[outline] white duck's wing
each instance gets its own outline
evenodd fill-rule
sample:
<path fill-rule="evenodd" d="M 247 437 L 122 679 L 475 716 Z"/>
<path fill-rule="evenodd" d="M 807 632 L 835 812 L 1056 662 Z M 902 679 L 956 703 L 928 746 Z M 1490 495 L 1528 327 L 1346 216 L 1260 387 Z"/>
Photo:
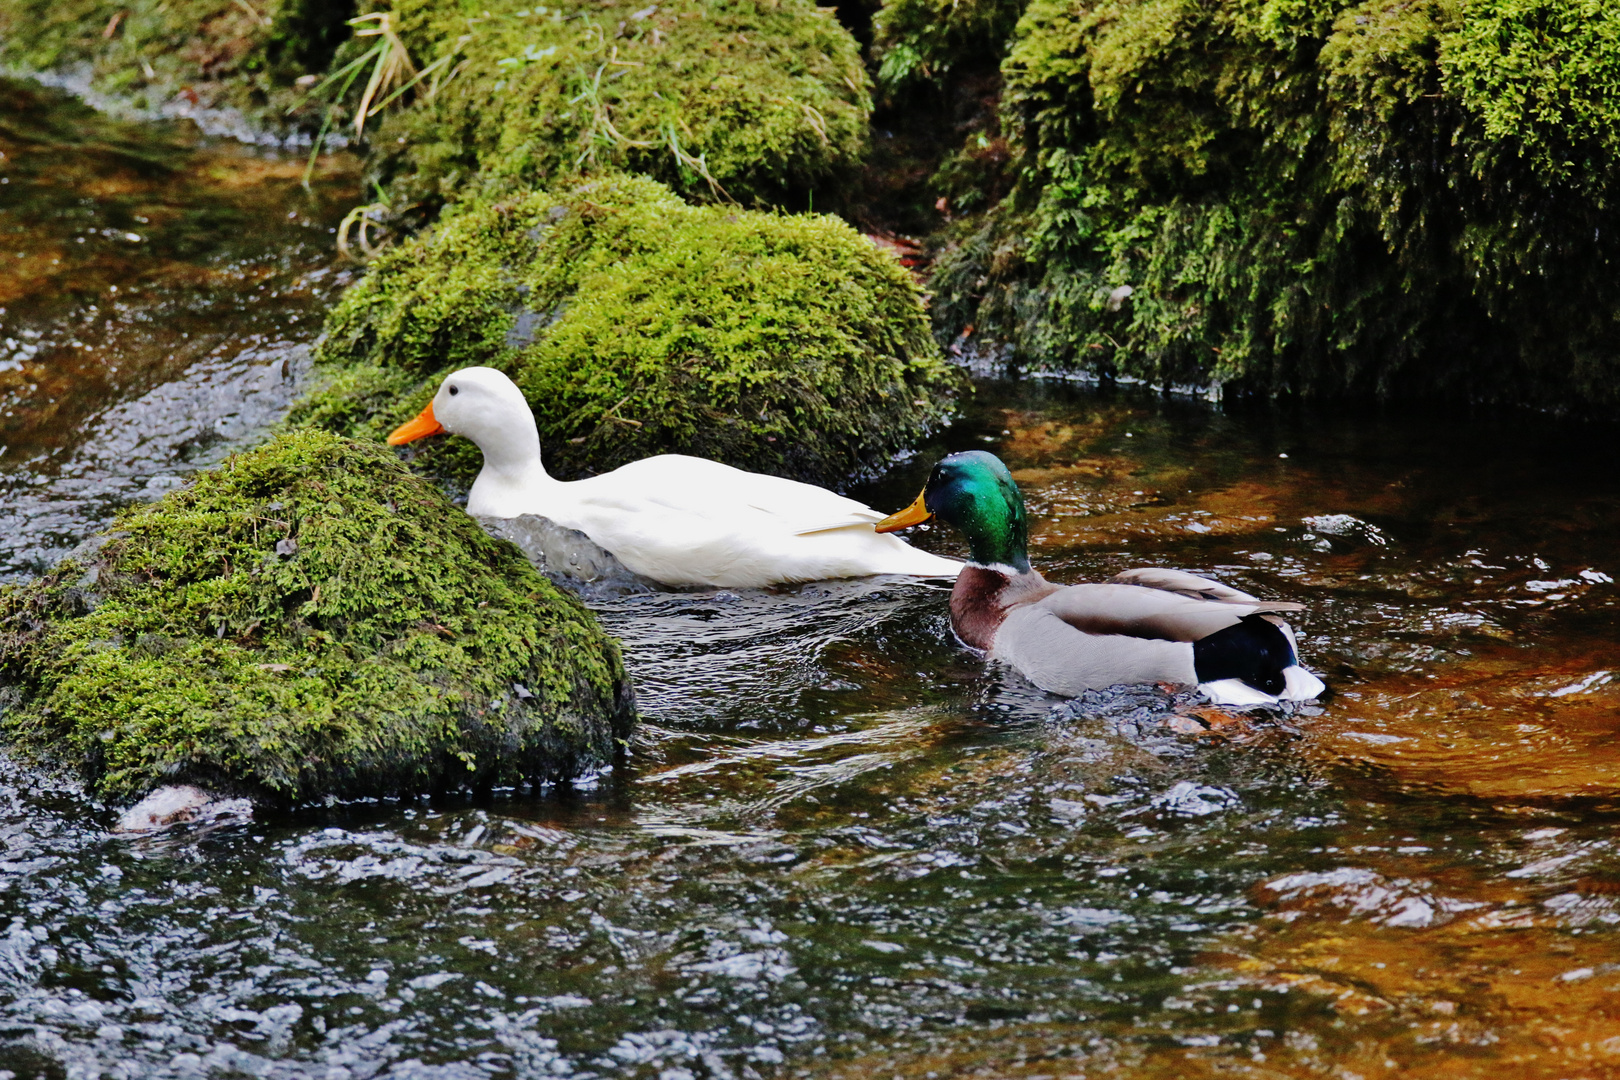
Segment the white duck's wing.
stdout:
<path fill-rule="evenodd" d="M 910 547 L 901 538 L 875 533 L 871 524 L 881 516 L 858 502 L 808 484 L 745 472 L 716 462 L 677 455 L 664 455 L 632 463 L 608 474 L 564 485 L 567 506 L 559 506 L 554 520 L 581 531 L 639 575 L 668 584 L 752 587 L 775 583 L 891 573 L 928 576 L 954 576 L 961 565 Z"/>
<path fill-rule="evenodd" d="M 744 471 L 716 461 L 682 455 L 659 455 L 626 465 L 589 482 L 602 497 L 618 497 L 621 503 L 643 500 L 663 509 L 742 524 L 756 513 L 766 515 L 791 534 L 804 535 L 816 532 L 874 524 L 884 515 L 860 502 L 820 487 L 789 479 Z"/>

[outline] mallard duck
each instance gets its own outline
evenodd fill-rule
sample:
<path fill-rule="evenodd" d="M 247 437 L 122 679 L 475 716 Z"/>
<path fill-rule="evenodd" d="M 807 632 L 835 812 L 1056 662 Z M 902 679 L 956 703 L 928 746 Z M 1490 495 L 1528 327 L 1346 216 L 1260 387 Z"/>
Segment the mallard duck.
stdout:
<path fill-rule="evenodd" d="M 916 549 L 897 537 L 876 534 L 874 525 L 883 515 L 860 502 L 810 484 L 745 471 L 711 460 L 675 454 L 645 458 L 599 476 L 571 482 L 555 480 L 544 469 L 535 418 L 521 391 L 504 373 L 488 367 L 469 367 L 448 375 L 422 414 L 391 432 L 387 442 L 397 446 L 441 432 L 466 436 L 482 450 L 484 464 L 468 496 L 468 514 L 506 519 L 532 513 L 583 533 L 638 575 L 668 585 L 736 588 L 882 574 L 954 578 L 963 564 Z"/>
<path fill-rule="evenodd" d="M 937 517 L 959 529 L 968 541 L 972 557 L 958 577 L 949 602 L 954 634 L 965 644 L 1013 667 L 1041 689 L 1067 696 L 1114 684 L 1157 682 L 1197 685 L 1218 704 L 1245 705 L 1314 698 L 1326 689 L 1322 681 L 1299 665 L 1294 633 L 1278 613 L 1304 610 L 1299 603 L 1263 601 L 1220 583 L 1182 571 L 1153 568 L 1127 570 L 1106 583 L 1062 586 L 1050 583 L 1028 562 L 1026 516 L 1021 494 L 1005 465 L 991 453 L 972 451 L 950 455 L 936 465 L 915 503 L 877 523 L 877 532 L 890 533 Z"/>

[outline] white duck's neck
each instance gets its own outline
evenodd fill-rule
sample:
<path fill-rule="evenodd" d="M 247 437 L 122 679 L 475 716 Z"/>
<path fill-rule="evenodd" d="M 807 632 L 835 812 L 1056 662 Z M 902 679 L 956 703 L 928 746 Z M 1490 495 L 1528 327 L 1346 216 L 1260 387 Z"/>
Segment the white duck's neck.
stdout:
<path fill-rule="evenodd" d="M 497 437 L 477 441 L 485 461 L 469 495 L 468 512 L 475 515 L 505 517 L 541 511 L 533 504 L 535 497 L 562 486 L 563 482 L 550 477 L 543 466 L 538 435 L 531 423 L 527 431 L 502 430 Z"/>
<path fill-rule="evenodd" d="M 525 428 L 515 425 L 511 429 L 501 430 L 496 437 L 474 438 L 484 457 L 484 472 L 505 479 L 528 478 L 536 475 L 550 479 L 543 466 L 538 432 L 531 421 Z"/>

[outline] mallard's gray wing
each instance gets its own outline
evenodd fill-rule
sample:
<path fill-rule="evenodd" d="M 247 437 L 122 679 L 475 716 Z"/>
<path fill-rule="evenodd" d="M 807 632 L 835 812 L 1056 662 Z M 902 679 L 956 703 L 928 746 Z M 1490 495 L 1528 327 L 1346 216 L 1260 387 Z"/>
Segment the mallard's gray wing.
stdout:
<path fill-rule="evenodd" d="M 1258 598 L 1216 581 L 1183 571 L 1163 568 L 1136 568 L 1119 573 L 1112 579 L 1113 583 L 1139 586 L 1179 594 L 1196 599 L 1226 603 L 1261 604 Z M 1268 603 L 1258 610 L 1275 611 L 1304 611 L 1304 605 L 1290 602 Z"/>
<path fill-rule="evenodd" d="M 1051 612 L 1076 629 L 1090 635 L 1117 635 L 1129 638 L 1193 642 L 1233 625 L 1249 615 L 1299 609 L 1300 605 L 1275 603 L 1250 599 L 1243 602 L 1200 599 L 1183 593 L 1136 585 L 1106 583 L 1077 585 L 1059 589 L 1031 605 Z"/>
<path fill-rule="evenodd" d="M 1012 608 L 996 634 L 990 656 L 1015 668 L 1037 686 L 1050 692 L 1069 696 L 1112 685 L 1162 682 L 1182 684 L 1197 683 L 1192 645 L 1186 642 L 1115 634 L 1088 633 L 1076 628 L 1042 602 Z"/>
<path fill-rule="evenodd" d="M 1242 617 L 1263 610 L 1261 602 L 1237 603 L 1197 599 L 1179 592 L 1127 584 L 1084 584 L 1060 588 L 1038 600 L 1013 607 L 994 636 L 992 657 L 1011 664 L 1042 689 L 1069 695 L 1114 684 L 1164 682 L 1184 684 L 1197 683 L 1192 642 L 1239 622 Z"/>

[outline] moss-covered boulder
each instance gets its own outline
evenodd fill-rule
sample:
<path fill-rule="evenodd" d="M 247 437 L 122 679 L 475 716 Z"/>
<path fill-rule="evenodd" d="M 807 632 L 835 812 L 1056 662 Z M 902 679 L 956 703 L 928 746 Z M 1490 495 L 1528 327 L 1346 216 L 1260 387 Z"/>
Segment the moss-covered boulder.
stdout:
<path fill-rule="evenodd" d="M 0 0 L 0 69 L 88 76 L 90 88 L 139 108 L 155 110 L 176 102 L 190 108 L 232 108 L 264 129 L 319 125 L 320 109 L 303 103 L 298 78 L 323 71 L 352 32 L 344 21 L 354 14 L 354 4 L 295 0 Z"/>
<path fill-rule="evenodd" d="M 1014 136 L 1021 187 L 982 228 L 957 238 L 937 264 L 935 310 L 946 334 L 973 325 L 1014 339 L 1030 364 L 1100 369 L 1165 382 L 1217 380 L 1263 392 L 1488 398 L 1554 404 L 1620 402 L 1620 300 L 1608 285 L 1620 248 L 1611 210 L 1620 194 L 1620 10 L 1582 0 L 1295 0 L 1262 4 L 1239 0 L 1033 0 L 1005 65 L 1004 124 Z"/>
<path fill-rule="evenodd" d="M 809 193 L 854 171 L 864 153 L 870 101 L 858 46 L 829 9 L 808 0 L 602 0 L 561 8 L 518 0 L 492 0 L 472 8 L 439 0 L 398 0 L 393 7 L 401 38 L 423 68 L 445 58 L 456 72 L 436 93 L 388 119 L 376 144 L 393 155 L 379 167 L 393 182 L 395 208 L 476 194 L 504 193 L 551 185 L 570 175 L 623 169 L 653 175 L 690 197 L 802 206 Z"/>
<path fill-rule="evenodd" d="M 896 260 L 835 218 L 691 206 L 654 181 L 621 175 L 562 191 L 453 208 L 434 229 L 383 254 L 331 314 L 317 357 L 332 382 L 297 409 L 293 419 L 374 441 L 421 409 L 446 373 L 471 364 L 498 367 L 512 376 L 534 407 L 548 468 L 565 477 L 604 471 L 655 453 L 678 452 L 718 459 L 744 468 L 834 485 L 876 468 L 950 414 L 961 377 L 938 354 L 915 282 Z M 478 451 L 460 439 L 428 451 L 431 469 L 470 480 Z"/>
<path fill-rule="evenodd" d="M 488 537 L 431 484 L 407 472 L 387 449 L 309 430 L 235 457 L 159 502 L 127 511 L 95 551 L 70 557 L 43 578 L 0 592 L 0 735 L 27 756 L 73 768 L 97 792 L 109 798 L 133 798 L 158 785 L 184 782 L 281 801 L 567 778 L 609 761 L 632 724 L 631 699 L 619 649 L 576 598 L 548 583 L 511 544 Z"/>

